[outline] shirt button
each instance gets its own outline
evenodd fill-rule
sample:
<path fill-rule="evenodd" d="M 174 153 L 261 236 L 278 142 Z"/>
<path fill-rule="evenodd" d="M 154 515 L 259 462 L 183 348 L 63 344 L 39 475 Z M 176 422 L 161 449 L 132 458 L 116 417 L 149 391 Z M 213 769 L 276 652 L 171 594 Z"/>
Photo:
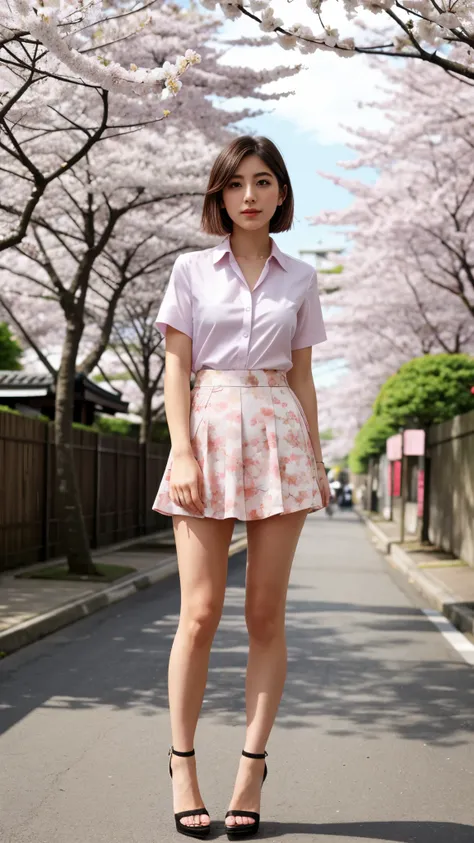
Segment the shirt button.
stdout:
<path fill-rule="evenodd" d="M 246 339 L 248 337 L 248 333 L 244 333 L 243 335 Z"/>
<path fill-rule="evenodd" d="M 246 311 L 250 311 L 251 308 L 250 307 L 246 307 Z"/>

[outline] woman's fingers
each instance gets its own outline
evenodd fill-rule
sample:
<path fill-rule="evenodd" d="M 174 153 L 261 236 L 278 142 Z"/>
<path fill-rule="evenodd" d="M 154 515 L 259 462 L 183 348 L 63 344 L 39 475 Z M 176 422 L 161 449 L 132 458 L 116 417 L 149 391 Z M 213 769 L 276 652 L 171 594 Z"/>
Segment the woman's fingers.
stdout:
<path fill-rule="evenodd" d="M 188 485 L 184 490 L 184 506 L 187 510 L 193 514 L 201 514 L 198 508 L 195 503 L 195 499 L 194 486 Z"/>
<path fill-rule="evenodd" d="M 184 486 L 171 488 L 170 493 L 171 500 L 179 506 L 194 514 L 203 514 L 204 508 L 198 490 L 198 483 Z"/>

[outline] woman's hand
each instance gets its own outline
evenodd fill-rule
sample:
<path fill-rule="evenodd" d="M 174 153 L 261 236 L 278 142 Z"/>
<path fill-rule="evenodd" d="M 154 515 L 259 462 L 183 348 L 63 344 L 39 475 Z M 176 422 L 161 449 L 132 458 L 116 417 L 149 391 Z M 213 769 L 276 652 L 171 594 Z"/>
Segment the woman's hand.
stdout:
<path fill-rule="evenodd" d="M 169 495 L 173 503 L 185 509 L 194 515 L 204 515 L 204 509 L 203 497 L 204 493 L 204 483 L 202 471 L 193 454 L 189 453 L 173 457 L 173 461 L 171 470 Z"/>
<path fill-rule="evenodd" d="M 317 466 L 317 475 L 318 483 L 321 495 L 323 508 L 327 507 L 329 503 L 330 499 L 330 489 L 326 471 L 324 465 L 318 461 Z"/>

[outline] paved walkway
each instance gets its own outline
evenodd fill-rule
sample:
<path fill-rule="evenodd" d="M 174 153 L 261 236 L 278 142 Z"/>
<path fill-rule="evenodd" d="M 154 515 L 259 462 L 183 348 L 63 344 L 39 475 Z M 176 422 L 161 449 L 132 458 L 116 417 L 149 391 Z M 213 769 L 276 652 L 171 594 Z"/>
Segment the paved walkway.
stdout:
<path fill-rule="evenodd" d="M 299 545 L 290 583 L 287 622 L 289 665 L 285 694 L 268 747 L 269 775 L 262 792 L 262 840 L 301 843 L 473 843 L 474 813 L 472 794 L 472 755 L 474 716 L 474 673 L 422 612 L 425 602 L 371 544 L 366 529 L 354 514 L 315 514 L 308 517 Z M 171 790 L 166 756 L 169 739 L 166 675 L 169 650 L 179 613 L 179 593 L 175 576 L 23 649 L 0 662 L 0 839 L 5 843 L 178 843 L 171 812 Z M 224 613 L 213 647 L 207 689 L 196 741 L 201 787 L 215 827 L 212 838 L 226 840 L 223 824 L 245 731 L 244 675 L 247 637 L 243 618 L 245 553 L 232 557 Z"/>
<path fill-rule="evenodd" d="M 399 540 L 400 528 L 398 524 L 384 520 L 366 513 L 364 517 L 373 537 L 375 544 L 384 552 L 389 554 L 391 560 L 421 591 L 434 607 L 442 611 L 461 631 L 474 633 L 474 568 L 462 560 L 438 548 L 421 545 L 416 538 L 407 534 L 407 539 L 402 545 Z"/>
<path fill-rule="evenodd" d="M 75 600 L 84 599 L 91 595 L 97 595 L 119 582 L 105 584 L 77 581 L 73 582 L 51 581 L 36 579 L 15 578 L 15 571 L 0 575 L 0 633 L 34 618 L 57 609 Z M 138 574 L 146 574 L 176 558 L 172 529 L 157 533 L 133 542 L 127 542 L 113 548 L 106 548 L 94 553 L 94 558 L 103 564 L 126 565 L 135 568 Z M 233 541 L 245 536 L 245 524 L 239 523 L 235 524 Z M 55 559 L 48 562 L 20 569 L 24 571 L 33 570 L 47 564 L 54 564 Z M 132 577 L 126 577 L 121 582 L 127 581 Z"/>

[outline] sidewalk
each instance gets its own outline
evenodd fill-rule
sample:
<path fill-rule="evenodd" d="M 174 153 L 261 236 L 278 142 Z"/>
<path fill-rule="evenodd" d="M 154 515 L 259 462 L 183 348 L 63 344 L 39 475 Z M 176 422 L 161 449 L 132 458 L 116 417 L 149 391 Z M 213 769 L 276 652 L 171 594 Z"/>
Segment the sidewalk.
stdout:
<path fill-rule="evenodd" d="M 415 537 L 407 535 L 407 540 L 401 546 L 399 538 L 400 528 L 398 524 L 387 521 L 379 516 L 359 511 L 358 513 L 369 529 L 375 543 L 388 557 L 391 564 L 407 576 L 409 580 L 423 595 L 433 607 L 445 615 L 460 631 L 474 634 L 474 568 L 439 548 L 421 545 Z"/>
<path fill-rule="evenodd" d="M 129 574 L 111 584 L 54 581 L 15 578 L 15 573 L 42 568 L 45 564 L 62 563 L 63 559 L 52 560 L 0 575 L 0 658 L 59 629 L 81 618 L 116 602 L 177 572 L 177 563 L 173 533 L 171 529 L 93 552 L 93 558 L 105 563 L 127 565 L 136 569 L 136 573 Z M 247 544 L 245 523 L 236 522 L 229 553 L 229 557 L 246 548 Z"/>

